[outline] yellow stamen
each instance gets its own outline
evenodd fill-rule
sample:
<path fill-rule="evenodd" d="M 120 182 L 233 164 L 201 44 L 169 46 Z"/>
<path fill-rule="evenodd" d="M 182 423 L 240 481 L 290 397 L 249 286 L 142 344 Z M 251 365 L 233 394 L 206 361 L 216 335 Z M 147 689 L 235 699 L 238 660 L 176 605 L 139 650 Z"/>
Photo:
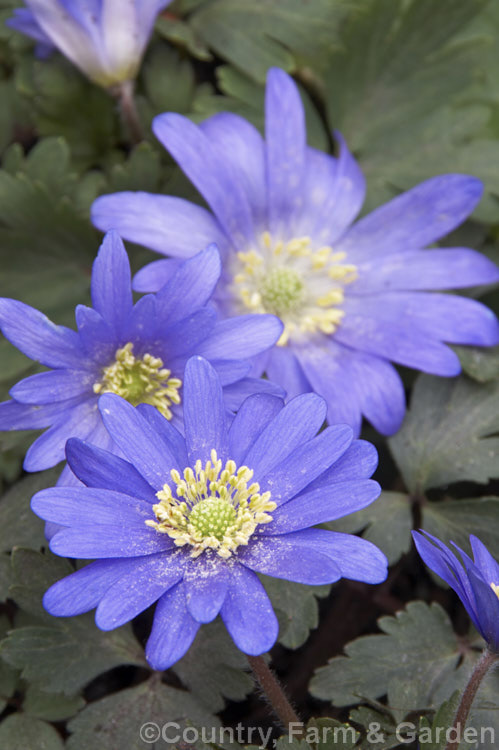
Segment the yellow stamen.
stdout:
<path fill-rule="evenodd" d="M 163 367 L 163 360 L 146 353 L 142 358 L 136 358 L 133 353 L 133 344 L 130 342 L 116 351 L 114 363 L 103 369 L 102 379 L 93 385 L 94 393 L 99 394 L 112 392 L 120 395 L 135 406 L 141 403 L 146 403 L 154 406 L 168 419 L 172 419 L 171 404 L 180 404 L 180 396 L 179 391 L 183 382 L 177 378 L 170 378 L 171 371 Z"/>
<path fill-rule="evenodd" d="M 158 521 L 147 520 L 146 524 L 173 539 L 176 546 L 191 545 L 191 557 L 197 557 L 208 549 L 212 549 L 220 556 L 226 559 L 232 556 L 240 545 L 246 545 L 258 526 L 272 521 L 271 513 L 277 505 L 270 500 L 271 492 L 260 493 L 259 483 L 249 484 L 254 472 L 245 466 L 237 467 L 234 461 L 228 460 L 223 468 L 215 450 L 211 450 L 211 459 L 203 465 L 199 459 L 193 468 L 185 467 L 182 477 L 176 469 L 171 471 L 172 480 L 176 486 L 174 495 L 168 483 L 156 494 L 160 502 L 152 507 Z"/>
<path fill-rule="evenodd" d="M 496 584 L 492 583 L 490 584 L 492 589 L 498 598 L 499 598 L 499 584 Z"/>
<path fill-rule="evenodd" d="M 334 252 L 331 246 L 322 246 L 314 250 L 309 236 L 296 237 L 286 242 L 279 240 L 275 242 L 269 232 L 264 232 L 261 237 L 261 251 L 253 249 L 237 253 L 238 265 L 233 277 L 234 290 L 245 308 L 255 313 L 271 313 L 280 317 L 285 327 L 277 345 L 285 346 L 292 336 L 317 333 L 333 334 L 344 317 L 344 311 L 340 309 L 344 301 L 344 286 L 353 282 L 357 277 L 357 268 L 352 264 L 343 263 L 347 255 L 343 252 Z"/>

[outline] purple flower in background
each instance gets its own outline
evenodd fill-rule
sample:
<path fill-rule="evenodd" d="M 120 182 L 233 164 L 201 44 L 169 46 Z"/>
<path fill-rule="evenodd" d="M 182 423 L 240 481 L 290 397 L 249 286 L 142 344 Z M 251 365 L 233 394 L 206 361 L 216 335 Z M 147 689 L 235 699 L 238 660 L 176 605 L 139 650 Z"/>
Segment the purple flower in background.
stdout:
<path fill-rule="evenodd" d="M 206 360 L 195 356 L 185 367 L 184 402 L 185 438 L 153 408 L 145 404 L 135 408 L 114 394 L 102 395 L 99 405 L 104 423 L 125 459 L 74 438 L 67 443 L 68 464 L 86 487 L 61 487 L 44 490 L 33 496 L 32 509 L 41 517 L 62 527 L 52 538 L 50 548 L 58 555 L 95 561 L 52 586 L 45 595 L 44 606 L 54 616 L 73 616 L 96 608 L 96 624 L 105 631 L 118 627 L 158 601 L 146 654 L 152 668 L 163 671 L 186 653 L 201 623 L 211 622 L 219 613 L 237 646 L 244 652 L 255 656 L 270 649 L 278 636 L 278 622 L 257 573 L 316 586 L 346 577 L 375 584 L 386 579 L 386 557 L 371 543 L 355 536 L 310 527 L 362 509 L 378 498 L 380 486 L 369 478 L 377 465 L 376 451 L 369 443 L 353 440 L 353 431 L 346 425 L 328 427 L 318 435 L 326 414 L 325 401 L 315 394 L 302 394 L 285 405 L 282 399 L 268 394 L 257 394 L 247 398 L 228 427 L 219 376 Z"/>
<path fill-rule="evenodd" d="M 15 10 L 13 17 L 7 21 L 7 25 L 34 39 L 44 52 L 56 47 L 86 75 L 94 82 L 107 88 L 135 78 L 158 13 L 169 4 L 172 0 L 25 0 L 26 7 Z"/>
<path fill-rule="evenodd" d="M 438 375 L 455 376 L 461 370 L 457 355 L 445 344 L 492 345 L 499 343 L 499 325 L 491 311 L 473 299 L 433 292 L 499 281 L 499 269 L 487 258 L 467 248 L 424 249 L 453 230 L 473 211 L 482 193 L 481 183 L 472 177 L 452 173 L 430 179 L 354 223 L 364 201 L 365 179 L 340 135 L 340 153 L 337 159 L 307 146 L 303 105 L 293 80 L 281 70 L 272 69 L 267 79 L 265 140 L 247 120 L 229 113 L 216 114 L 198 126 L 176 113 L 162 114 L 154 120 L 154 131 L 207 202 L 212 212 L 177 197 L 128 192 L 101 197 L 93 204 L 93 222 L 101 229 L 116 228 L 123 236 L 174 259 L 156 261 L 140 271 L 135 280 L 137 290 L 154 291 L 169 277 L 177 261 L 214 240 L 220 249 L 224 269 L 214 297 L 223 315 L 271 312 L 279 316 L 286 327 L 278 344 L 255 362 L 255 373 L 266 371 L 270 379 L 283 385 L 290 397 L 313 389 L 327 401 L 329 423 L 349 423 L 358 434 L 363 414 L 382 433 L 391 434 L 399 428 L 405 412 L 404 389 L 392 362 Z"/>
<path fill-rule="evenodd" d="M 0 403 L 0 430 L 50 428 L 31 445 L 23 466 L 28 471 L 38 471 L 55 465 L 64 459 L 65 441 L 73 435 L 111 449 L 112 442 L 102 423 L 98 407 L 98 397 L 107 391 L 119 394 L 133 404 L 148 403 L 168 418 L 181 425 L 182 380 L 185 365 L 190 355 L 200 354 L 212 362 L 223 383 L 226 409 L 235 411 L 246 396 L 260 390 L 281 394 L 282 390 L 263 380 L 247 377 L 251 362 L 245 360 L 272 346 L 282 333 L 282 323 L 273 316 L 256 317 L 249 315 L 218 322 L 214 310 L 206 306 L 220 275 L 220 259 L 216 247 L 211 246 L 179 265 L 169 282 L 156 295 L 146 295 L 133 305 L 129 262 L 123 243 L 115 232 L 106 235 L 93 267 L 91 286 L 93 309 L 79 304 L 75 312 L 78 331 L 54 324 L 39 311 L 17 300 L 0 298 L 0 328 L 5 336 L 26 355 L 51 369 L 22 380 L 11 389 L 12 400 Z M 73 474 L 66 468 L 61 481 L 69 481 Z"/>
<path fill-rule="evenodd" d="M 470 535 L 470 542 L 474 558 L 473 560 L 455 544 L 451 542 L 459 553 L 461 560 L 438 539 L 427 532 L 412 531 L 413 537 L 418 551 L 424 562 L 456 592 L 467 611 L 474 625 L 486 642 L 490 650 L 499 654 L 499 565 L 481 541 L 475 535 Z"/>

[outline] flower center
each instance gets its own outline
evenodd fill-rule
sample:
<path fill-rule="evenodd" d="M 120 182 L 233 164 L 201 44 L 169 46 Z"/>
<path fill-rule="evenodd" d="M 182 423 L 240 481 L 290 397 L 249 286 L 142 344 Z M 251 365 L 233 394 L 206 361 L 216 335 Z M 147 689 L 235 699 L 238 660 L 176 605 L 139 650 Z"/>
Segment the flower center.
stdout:
<path fill-rule="evenodd" d="M 245 466 L 237 467 L 234 461 L 228 460 L 223 468 L 215 450 L 211 451 L 211 459 L 203 465 L 199 459 L 193 468 L 185 467 L 182 477 L 176 469 L 170 472 L 175 487 L 174 494 L 168 483 L 156 494 L 160 502 L 152 507 L 157 521 L 149 520 L 145 523 L 161 533 L 165 533 L 172 538 L 177 546 L 191 545 L 191 556 L 195 558 L 208 549 L 215 550 L 218 555 L 227 560 L 242 545 L 246 545 L 258 526 L 272 521 L 271 513 L 277 506 L 270 499 L 270 492 L 260 493 L 258 483 L 249 484 L 254 472 Z"/>
<path fill-rule="evenodd" d="M 490 584 L 492 589 L 498 598 L 499 600 L 499 584 L 496 584 L 492 583 Z"/>
<path fill-rule="evenodd" d="M 263 232 L 258 250 L 237 253 L 237 265 L 234 269 L 234 279 L 233 291 L 242 308 L 257 313 L 271 313 L 279 316 L 284 324 L 284 331 L 278 343 L 282 346 L 287 344 L 291 336 L 296 338 L 311 333 L 320 332 L 332 335 L 341 322 L 344 312 L 340 307 L 344 300 L 344 286 L 358 278 L 355 265 L 343 263 L 346 256 L 343 252 L 334 253 L 330 245 L 313 250 L 311 237 L 295 238 L 287 242 L 279 241 L 275 242 L 268 232 Z"/>
<path fill-rule="evenodd" d="M 263 279 L 259 289 L 262 303 L 266 310 L 280 316 L 296 308 L 302 300 L 304 289 L 304 285 L 300 275 L 294 268 L 278 267 L 269 272 L 269 274 Z"/>
<path fill-rule="evenodd" d="M 141 403 L 146 403 L 154 406 L 168 419 L 172 419 L 171 404 L 180 404 L 179 390 L 182 384 L 180 379 L 170 377 L 171 371 L 163 367 L 163 361 L 147 353 L 141 358 L 136 358 L 133 353 L 133 344 L 129 342 L 123 347 L 116 351 L 114 363 L 103 369 L 103 375 L 101 380 L 93 385 L 93 391 L 97 394 L 113 392 L 121 396 L 135 406 Z"/>

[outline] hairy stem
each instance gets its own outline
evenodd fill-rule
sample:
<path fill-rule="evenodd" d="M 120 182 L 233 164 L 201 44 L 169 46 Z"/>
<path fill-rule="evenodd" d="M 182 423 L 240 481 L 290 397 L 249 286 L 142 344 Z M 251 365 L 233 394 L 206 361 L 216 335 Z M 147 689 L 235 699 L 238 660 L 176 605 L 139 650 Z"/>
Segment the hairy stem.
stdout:
<path fill-rule="evenodd" d="M 255 678 L 260 686 L 273 710 L 283 727 L 288 730 L 290 725 L 294 725 L 295 733 L 299 725 L 303 726 L 302 722 L 294 710 L 286 696 L 283 689 L 274 673 L 271 670 L 261 656 L 248 656 L 247 657 Z"/>
<path fill-rule="evenodd" d="M 479 687 L 483 679 L 494 662 L 499 658 L 498 655 L 486 648 L 477 663 L 463 692 L 454 720 L 452 728 L 456 730 L 453 735 L 462 739 L 462 732 L 464 731 L 470 710 Z M 461 740 L 456 739 L 447 743 L 445 750 L 458 750 L 459 745 Z"/>

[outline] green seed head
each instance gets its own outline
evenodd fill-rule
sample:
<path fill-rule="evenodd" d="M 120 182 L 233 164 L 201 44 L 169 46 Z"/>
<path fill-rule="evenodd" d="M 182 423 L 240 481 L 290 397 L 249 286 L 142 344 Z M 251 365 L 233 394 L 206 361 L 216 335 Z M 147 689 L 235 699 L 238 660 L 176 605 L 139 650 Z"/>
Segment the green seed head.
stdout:
<path fill-rule="evenodd" d="M 204 537 L 214 537 L 221 541 L 224 537 L 226 530 L 236 522 L 236 511 L 233 505 L 227 500 L 217 497 L 209 497 L 198 502 L 193 508 L 189 516 L 189 522 L 194 528 L 198 532 Z"/>
<path fill-rule="evenodd" d="M 263 304 L 266 310 L 279 316 L 291 311 L 299 305 L 303 298 L 304 290 L 304 285 L 300 274 L 292 268 L 278 267 L 270 271 L 261 284 L 259 290 Z"/>

